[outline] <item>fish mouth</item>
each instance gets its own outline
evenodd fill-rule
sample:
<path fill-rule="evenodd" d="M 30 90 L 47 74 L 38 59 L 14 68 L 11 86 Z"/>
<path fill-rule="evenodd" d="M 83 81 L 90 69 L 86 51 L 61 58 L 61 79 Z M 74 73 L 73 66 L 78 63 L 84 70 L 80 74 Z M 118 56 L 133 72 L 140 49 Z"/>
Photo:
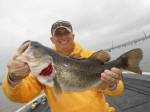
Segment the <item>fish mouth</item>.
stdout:
<path fill-rule="evenodd" d="M 35 57 L 37 58 L 33 57 L 35 58 L 31 57 L 27 57 L 30 55 L 26 52 L 28 52 L 32 46 L 32 41 L 30 40 L 25 41 L 23 44 L 22 44 L 18 50 L 18 52 L 17 52 L 19 57 L 23 55 L 21 54 L 28 54 L 28 56 L 25 55 L 24 57 L 28 59 L 26 60 L 31 62 L 30 63 L 33 63 L 37 61 L 38 60 L 40 60 L 40 57 Z M 38 72 L 38 75 L 43 76 L 51 76 L 55 70 L 54 69 L 51 62 L 50 62 L 46 64 L 46 67 L 44 63 L 44 65 L 39 65 L 35 64 L 36 65 L 30 65 L 29 63 L 30 66 L 33 70 L 36 69 L 41 69 L 41 67 L 39 66 L 43 66 L 43 68 L 39 74 Z"/>
<path fill-rule="evenodd" d="M 48 66 L 41 71 L 39 75 L 42 76 L 51 76 L 54 70 L 53 66 L 51 65 L 53 64 L 49 64 Z"/>

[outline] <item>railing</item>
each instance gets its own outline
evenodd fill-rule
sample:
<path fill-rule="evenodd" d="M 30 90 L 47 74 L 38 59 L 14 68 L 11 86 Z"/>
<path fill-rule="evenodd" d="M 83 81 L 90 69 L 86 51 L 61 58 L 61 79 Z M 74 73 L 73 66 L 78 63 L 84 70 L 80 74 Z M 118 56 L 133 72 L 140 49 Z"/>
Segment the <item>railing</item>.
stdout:
<path fill-rule="evenodd" d="M 106 51 L 111 52 L 112 50 L 121 48 L 131 45 L 135 44 L 141 41 L 146 41 L 144 40 L 150 39 L 150 35 L 148 36 L 147 36 L 133 40 L 122 44 L 115 46 L 110 47 L 112 48 L 105 49 Z"/>
<path fill-rule="evenodd" d="M 30 102 L 26 104 L 16 111 L 17 112 L 26 112 L 30 110 L 28 109 L 30 109 L 33 102 L 38 100 L 44 96 L 46 95 L 44 93 L 40 95 L 34 99 Z"/>

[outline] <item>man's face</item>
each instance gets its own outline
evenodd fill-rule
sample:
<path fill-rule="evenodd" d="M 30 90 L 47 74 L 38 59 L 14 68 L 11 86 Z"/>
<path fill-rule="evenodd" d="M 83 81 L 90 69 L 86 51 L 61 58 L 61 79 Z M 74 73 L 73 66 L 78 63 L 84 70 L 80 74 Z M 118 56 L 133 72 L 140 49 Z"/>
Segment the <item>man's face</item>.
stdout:
<path fill-rule="evenodd" d="M 56 47 L 60 49 L 58 50 L 66 50 L 70 48 L 71 46 L 72 48 L 72 46 L 74 43 L 73 44 L 74 40 L 74 34 L 72 33 L 67 32 L 69 33 L 67 33 L 63 32 L 64 28 L 61 32 L 61 28 L 59 33 L 58 31 L 58 36 L 57 34 L 52 37 L 51 38 L 52 43 L 53 41 L 53 45 L 54 43 Z"/>

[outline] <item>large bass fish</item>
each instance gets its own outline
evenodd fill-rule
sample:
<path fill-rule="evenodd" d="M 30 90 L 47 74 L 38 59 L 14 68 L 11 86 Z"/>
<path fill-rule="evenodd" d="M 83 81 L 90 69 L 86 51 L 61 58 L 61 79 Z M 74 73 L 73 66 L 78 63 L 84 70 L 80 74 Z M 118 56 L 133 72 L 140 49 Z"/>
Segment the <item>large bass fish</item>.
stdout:
<path fill-rule="evenodd" d="M 45 84 L 54 88 L 54 92 L 57 96 L 61 94 L 63 90 L 72 91 L 80 91 L 87 90 L 93 88 L 95 88 L 101 84 L 101 73 L 106 69 L 110 69 L 113 67 L 121 68 L 125 70 L 131 71 L 136 73 L 141 74 L 142 72 L 139 66 L 139 62 L 140 62 L 143 56 L 142 54 L 142 50 L 139 48 L 134 49 L 127 52 L 122 55 L 118 58 L 112 61 L 108 61 L 109 59 L 108 55 L 105 54 L 106 52 L 99 51 L 94 53 L 88 58 L 79 59 L 64 55 L 55 51 L 50 48 L 46 47 L 39 43 L 34 41 L 29 40 L 23 43 L 18 50 L 16 59 L 26 62 L 28 64 L 33 75 L 38 78 L 39 81 Z M 46 76 L 43 72 L 47 72 Z M 105 58 L 102 61 L 101 58 Z"/>

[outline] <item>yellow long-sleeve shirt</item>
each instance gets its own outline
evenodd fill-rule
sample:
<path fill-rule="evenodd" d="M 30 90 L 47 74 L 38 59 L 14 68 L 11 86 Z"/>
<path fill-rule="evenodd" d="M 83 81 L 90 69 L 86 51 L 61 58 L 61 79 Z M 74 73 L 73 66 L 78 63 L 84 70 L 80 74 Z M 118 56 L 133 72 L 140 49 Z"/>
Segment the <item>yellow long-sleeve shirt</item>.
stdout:
<path fill-rule="evenodd" d="M 34 98 L 41 93 L 41 92 L 43 89 L 47 97 L 49 105 L 50 105 L 52 112 L 115 112 L 115 110 L 113 107 L 109 107 L 109 105 L 106 101 L 103 92 L 92 90 L 93 89 L 90 90 L 79 92 L 64 91 L 62 95 L 59 99 L 56 99 L 53 93 L 53 88 L 52 88 L 40 83 L 39 80 L 30 73 L 29 75 L 13 88 L 12 87 L 9 83 L 8 80 L 8 74 L 4 79 L 2 85 L 3 90 L 5 94 L 11 101 L 23 103 L 31 101 Z M 86 58 L 90 56 L 93 52 L 93 51 L 87 49 L 83 49 L 79 44 L 75 43 L 75 46 L 73 51 L 71 54 L 71 55 L 76 54 L 78 54 Z M 116 89 L 114 91 L 106 90 L 104 91 L 107 95 L 114 96 L 120 95 L 124 88 L 123 82 L 121 81 L 119 81 L 119 82 Z M 57 51 L 55 47 L 53 49 Z"/>

